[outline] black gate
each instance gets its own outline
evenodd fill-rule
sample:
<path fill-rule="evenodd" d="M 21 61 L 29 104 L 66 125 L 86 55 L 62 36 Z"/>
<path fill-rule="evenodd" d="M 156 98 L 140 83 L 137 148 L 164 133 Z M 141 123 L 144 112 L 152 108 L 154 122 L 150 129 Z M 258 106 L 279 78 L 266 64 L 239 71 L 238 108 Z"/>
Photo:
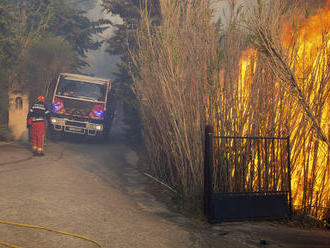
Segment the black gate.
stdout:
<path fill-rule="evenodd" d="M 220 221 L 251 220 L 269 219 L 286 218 L 291 216 L 291 207 L 290 148 L 289 136 L 285 138 L 265 137 L 244 137 L 214 136 L 212 126 L 207 126 L 205 134 L 205 156 L 204 179 L 204 211 L 209 221 L 214 222 Z"/>

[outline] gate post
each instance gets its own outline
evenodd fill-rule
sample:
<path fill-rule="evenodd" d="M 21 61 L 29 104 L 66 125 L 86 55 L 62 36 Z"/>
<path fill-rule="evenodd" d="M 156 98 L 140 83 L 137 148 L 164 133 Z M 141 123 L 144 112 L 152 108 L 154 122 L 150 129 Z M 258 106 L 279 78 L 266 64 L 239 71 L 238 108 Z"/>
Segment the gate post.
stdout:
<path fill-rule="evenodd" d="M 207 125 L 205 131 L 205 143 L 204 164 L 204 213 L 206 217 L 207 217 L 209 221 L 213 219 L 214 218 L 213 213 L 212 203 L 213 183 L 213 136 L 214 136 L 213 132 L 213 128 L 211 125 Z"/>
<path fill-rule="evenodd" d="M 291 185 L 291 161 L 290 159 L 291 155 L 290 140 L 290 136 L 288 136 L 287 139 L 287 159 L 288 167 L 287 165 L 288 175 L 288 184 L 289 190 L 288 188 L 289 194 L 289 217 L 291 220 L 293 212 L 292 207 L 292 202 Z"/>

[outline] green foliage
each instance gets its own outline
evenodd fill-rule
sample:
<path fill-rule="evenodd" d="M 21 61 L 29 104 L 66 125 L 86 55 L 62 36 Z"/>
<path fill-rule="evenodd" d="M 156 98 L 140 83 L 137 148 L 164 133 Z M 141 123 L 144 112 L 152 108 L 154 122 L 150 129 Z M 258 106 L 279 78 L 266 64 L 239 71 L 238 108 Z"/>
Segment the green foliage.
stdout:
<path fill-rule="evenodd" d="M 27 62 L 25 57 L 27 52 L 34 44 L 40 40 L 44 40 L 48 37 L 60 37 L 66 41 L 65 50 L 70 46 L 75 53 L 72 57 L 77 58 L 79 56 L 83 58 L 88 50 L 94 50 L 99 48 L 102 43 L 93 39 L 93 35 L 101 33 L 105 30 L 110 22 L 106 20 L 91 21 L 84 16 L 85 12 L 69 7 L 64 0 L 55 0 L 51 1 L 37 0 L 24 1 L 20 0 L 5 1 L 0 6 L 0 22 L 1 32 L 11 32 L 10 35 L 0 33 L 2 37 L 7 37 L 0 40 L 0 54 L 3 58 L 0 62 L 4 62 L 8 63 L 13 60 L 17 65 L 15 76 L 11 77 L 17 81 L 13 84 L 25 84 L 26 80 L 22 78 L 21 63 Z M 81 59 L 77 63 L 82 66 L 87 64 Z M 44 55 L 39 55 L 48 57 L 47 49 L 44 49 Z M 43 63 L 43 66 L 46 70 L 48 63 Z M 72 52 L 67 53 L 72 55 Z"/>
<path fill-rule="evenodd" d="M 98 41 L 93 41 L 93 35 L 102 33 L 109 26 L 107 25 L 112 23 L 108 20 L 101 19 L 97 21 L 91 21 L 86 17 L 84 16 L 86 12 L 85 11 L 77 10 L 72 8 L 68 8 L 63 0 L 55 0 L 50 5 L 53 10 L 48 26 L 47 31 L 52 33 L 57 36 L 61 36 L 71 44 L 74 50 L 78 52 L 79 55 L 84 57 L 88 50 L 94 50 L 99 49 L 102 43 Z"/>
<path fill-rule="evenodd" d="M 7 125 L 8 117 L 8 85 L 6 81 L 2 80 L 1 79 L 0 88 L 0 125 L 5 126 Z M 0 73 L 0 77 L 3 78 L 2 76 L 5 76 L 3 72 L 1 70 Z"/>
<path fill-rule="evenodd" d="M 4 67 L 8 67 L 12 65 L 16 59 L 16 45 L 14 41 L 12 39 L 13 35 L 13 30 L 11 26 L 11 22 L 12 22 L 14 18 L 12 14 L 10 12 L 8 6 L 2 5 L 0 5 L 0 62 L 1 68 L 0 68 L 2 71 Z"/>
<path fill-rule="evenodd" d="M 15 21 L 9 24 L 15 28 L 17 38 L 21 43 L 22 50 L 31 44 L 31 41 L 50 36 L 59 36 L 64 38 L 80 56 L 84 57 L 88 50 L 96 50 L 101 46 L 101 42 L 92 40 L 93 35 L 102 33 L 107 28 L 111 21 L 101 19 L 96 21 L 90 21 L 85 15 L 86 12 L 69 7 L 64 0 L 52 0 L 54 1 L 34 0 L 25 1 L 17 0 L 8 1 L 8 5 L 11 9 L 12 14 L 16 15 Z"/>
<path fill-rule="evenodd" d="M 34 100 L 37 95 L 43 94 L 46 86 L 45 82 L 48 82 L 57 74 L 55 73 L 63 71 L 70 72 L 77 70 L 78 56 L 72 49 L 69 43 L 60 37 L 47 37 L 37 41 L 29 48 L 22 64 L 22 72 L 25 79 L 27 83 L 24 87 L 25 91 L 30 93 L 29 94 Z M 44 85 L 44 88 L 39 86 Z"/>
<path fill-rule="evenodd" d="M 8 116 L 8 75 L 13 68 L 16 62 L 17 58 L 17 42 L 13 39 L 14 35 L 14 30 L 11 24 L 14 19 L 9 7 L 1 2 L 0 5 L 0 140 L 7 139 L 8 130 L 7 126 Z"/>
<path fill-rule="evenodd" d="M 140 115 L 135 95 L 132 89 L 132 82 L 131 73 L 135 69 L 131 67 L 132 61 L 130 60 L 129 51 L 136 49 L 136 31 L 139 26 L 140 18 L 140 7 L 143 7 L 144 1 L 138 0 L 129 0 L 125 1 L 117 0 L 103 0 L 103 5 L 106 10 L 121 17 L 124 23 L 113 25 L 117 28 L 113 36 L 107 41 L 108 45 L 107 51 L 112 55 L 121 55 L 121 63 L 118 64 L 119 72 L 115 74 L 115 83 L 117 86 L 116 95 L 123 103 L 123 108 L 125 116 L 124 122 L 129 127 L 126 131 L 127 136 L 131 138 L 132 142 L 142 142 Z M 153 21 L 152 25 L 158 25 L 160 21 L 160 11 L 159 0 L 148 1 L 148 8 Z"/>

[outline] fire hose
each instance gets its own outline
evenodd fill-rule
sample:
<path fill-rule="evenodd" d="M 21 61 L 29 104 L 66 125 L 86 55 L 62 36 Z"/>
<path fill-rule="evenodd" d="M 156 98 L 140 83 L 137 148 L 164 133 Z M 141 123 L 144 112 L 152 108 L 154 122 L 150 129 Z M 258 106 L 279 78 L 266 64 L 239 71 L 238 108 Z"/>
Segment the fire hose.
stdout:
<path fill-rule="evenodd" d="M 10 225 L 15 226 L 29 228 L 34 229 L 38 229 L 56 233 L 77 238 L 94 243 L 97 247 L 102 248 L 102 245 L 100 244 L 96 241 L 84 236 L 67 232 L 62 231 L 36 225 L 31 225 L 18 223 L 3 221 L 0 220 L 0 224 Z M 12 245 L 8 243 L 0 241 L 0 245 L 11 248 L 23 248 L 18 246 Z"/>

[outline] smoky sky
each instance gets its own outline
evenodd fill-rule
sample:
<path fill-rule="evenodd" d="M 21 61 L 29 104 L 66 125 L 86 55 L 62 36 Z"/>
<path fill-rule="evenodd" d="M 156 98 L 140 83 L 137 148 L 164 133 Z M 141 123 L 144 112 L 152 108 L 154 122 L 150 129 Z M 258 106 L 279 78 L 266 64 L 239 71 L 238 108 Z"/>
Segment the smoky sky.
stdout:
<path fill-rule="evenodd" d="M 108 39 L 112 36 L 115 29 L 115 27 L 111 26 L 103 32 L 104 33 L 93 38 L 104 42 L 101 48 L 97 50 L 90 50 L 87 54 L 86 62 L 90 65 L 81 70 L 85 73 L 89 74 L 93 74 L 94 76 L 113 79 L 113 75 L 118 69 L 116 65 L 120 59 L 118 56 L 113 56 L 105 51 L 108 45 L 106 41 Z M 81 4 L 79 7 L 86 11 L 86 15 L 90 20 L 94 21 L 101 18 L 110 20 L 114 23 L 121 23 L 121 19 L 119 16 L 115 16 L 110 13 L 106 13 L 103 9 L 101 5 L 101 0 L 91 0 L 89 4 Z"/>

